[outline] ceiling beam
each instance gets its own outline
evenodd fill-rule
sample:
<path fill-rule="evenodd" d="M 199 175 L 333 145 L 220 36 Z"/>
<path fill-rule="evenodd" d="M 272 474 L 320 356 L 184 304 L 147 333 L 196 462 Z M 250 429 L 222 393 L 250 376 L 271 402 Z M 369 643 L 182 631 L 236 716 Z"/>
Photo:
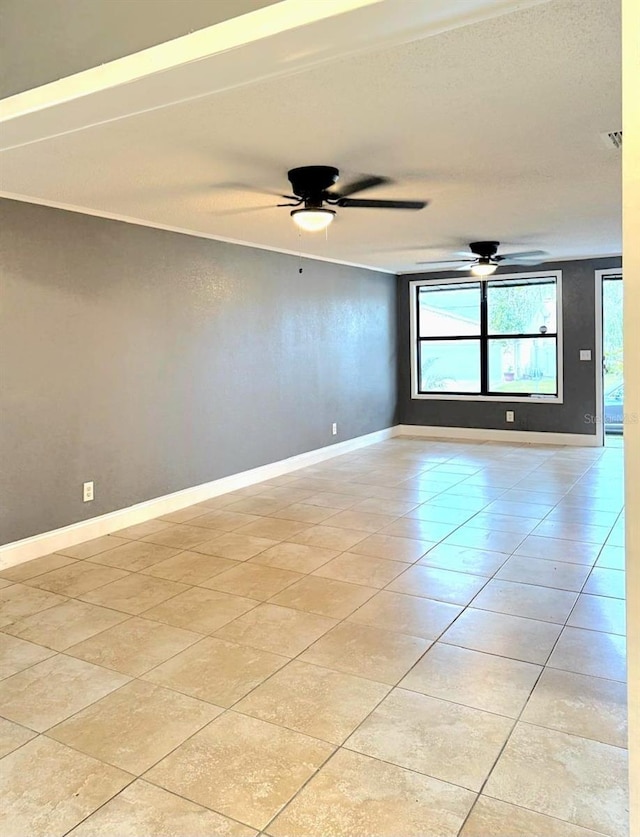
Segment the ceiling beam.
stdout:
<path fill-rule="evenodd" d="M 232 89 L 268 78 L 292 74 L 355 53 L 391 47 L 538 4 L 549 0 L 389 0 L 285 0 L 150 48 L 0 101 L 0 149 L 9 149 L 182 102 Z"/>

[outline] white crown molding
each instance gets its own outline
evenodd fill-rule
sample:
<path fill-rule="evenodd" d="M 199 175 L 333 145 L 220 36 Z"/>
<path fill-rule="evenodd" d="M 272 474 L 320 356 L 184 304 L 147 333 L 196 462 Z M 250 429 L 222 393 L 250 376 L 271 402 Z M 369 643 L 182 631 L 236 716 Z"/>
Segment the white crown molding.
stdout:
<path fill-rule="evenodd" d="M 98 537 L 114 533 L 122 529 L 187 507 L 217 496 L 268 480 L 390 438 L 395 434 L 395 428 L 390 427 L 246 471 L 146 501 L 96 517 L 8 544 L 0 547 L 0 570 L 7 568 Z"/>
<path fill-rule="evenodd" d="M 0 190 L 0 198 L 38 205 L 144 227 L 233 244 L 238 246 L 279 253 L 309 260 L 341 265 L 396 276 L 419 276 L 434 273 L 444 273 L 448 271 L 398 271 L 385 267 L 310 254 L 299 251 L 276 247 L 259 243 L 226 237 L 160 223 L 83 206 Z M 616 254 L 555 257 L 547 263 L 612 258 L 622 258 L 621 254 Z M 464 282 L 464 277 L 458 273 L 450 277 Z M 505 274 L 497 274 L 494 278 L 504 278 Z"/>
<path fill-rule="evenodd" d="M 554 256 L 550 255 L 549 258 L 537 265 L 531 265 L 530 267 L 536 269 L 546 264 L 554 264 L 557 262 L 580 261 L 613 258 L 622 258 L 621 252 L 613 253 L 596 253 L 580 255 Z M 465 281 L 464 272 L 462 271 L 439 269 L 438 268 L 427 270 L 423 268 L 419 270 L 406 270 L 396 271 L 396 275 L 401 276 L 418 276 L 426 274 L 451 274 L 451 279 L 456 278 L 460 281 Z M 524 272 L 528 271 L 526 265 L 513 265 L 506 265 L 504 266 L 514 269 L 521 267 Z M 488 277 L 489 280 L 505 278 L 505 275 L 497 273 Z"/>
<path fill-rule="evenodd" d="M 223 242 L 249 248 L 288 255 L 309 260 L 341 265 L 396 276 L 395 271 L 385 268 L 316 255 L 288 249 L 206 233 L 159 223 L 133 217 L 57 201 L 48 200 L 0 190 L 0 198 L 38 205 L 144 227 L 166 231 L 188 236 Z"/>

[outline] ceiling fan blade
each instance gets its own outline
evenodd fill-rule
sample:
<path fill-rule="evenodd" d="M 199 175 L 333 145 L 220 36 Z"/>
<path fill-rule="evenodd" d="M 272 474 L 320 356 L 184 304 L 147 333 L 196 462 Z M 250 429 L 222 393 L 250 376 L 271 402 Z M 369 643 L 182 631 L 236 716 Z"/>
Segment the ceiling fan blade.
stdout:
<path fill-rule="evenodd" d="M 362 208 L 378 208 L 412 210 L 420 210 L 427 206 L 428 202 L 424 201 L 385 200 L 377 200 L 342 198 L 337 201 L 337 205 L 341 207 Z"/>
<path fill-rule="evenodd" d="M 211 213 L 217 216 L 232 216 L 268 210 L 271 209 L 276 208 L 277 205 L 274 204 L 265 206 L 244 207 L 228 210 L 219 211 Z"/>
<path fill-rule="evenodd" d="M 352 183 L 347 185 L 338 192 L 329 192 L 331 196 L 339 199 L 352 195 L 377 186 L 394 182 L 390 179 L 383 176 L 366 176 Z"/>
<path fill-rule="evenodd" d="M 527 251 L 512 253 L 508 253 L 498 257 L 499 261 L 507 260 L 509 261 L 520 260 L 524 261 L 533 259 L 539 262 L 543 260 L 549 254 L 544 251 L 535 250 L 533 251 Z"/>
<path fill-rule="evenodd" d="M 423 265 L 437 265 L 454 264 L 458 264 L 461 262 L 466 262 L 471 263 L 476 261 L 476 259 L 453 259 L 449 260 L 442 260 L 424 261 L 420 261 L 416 264 Z"/>
<path fill-rule="evenodd" d="M 502 265 L 512 265 L 528 267 L 534 267 L 538 265 L 543 263 L 545 260 L 541 258 L 537 259 L 512 259 L 508 258 L 500 263 Z"/>
<path fill-rule="evenodd" d="M 282 195 L 278 191 L 267 188 L 259 187 L 241 182 L 229 181 L 210 184 L 210 188 L 218 190 L 239 191 L 265 196 L 266 195 L 280 198 L 284 197 L 289 199 L 289 196 Z"/>

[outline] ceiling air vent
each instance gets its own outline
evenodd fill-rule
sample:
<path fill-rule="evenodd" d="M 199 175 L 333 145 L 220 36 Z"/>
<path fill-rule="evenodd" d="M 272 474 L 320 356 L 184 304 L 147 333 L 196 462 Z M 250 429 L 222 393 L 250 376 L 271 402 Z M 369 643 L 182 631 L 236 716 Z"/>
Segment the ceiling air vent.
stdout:
<path fill-rule="evenodd" d="M 620 150 L 622 147 L 622 130 L 614 131 L 602 133 L 600 136 L 607 147 L 611 150 Z"/>

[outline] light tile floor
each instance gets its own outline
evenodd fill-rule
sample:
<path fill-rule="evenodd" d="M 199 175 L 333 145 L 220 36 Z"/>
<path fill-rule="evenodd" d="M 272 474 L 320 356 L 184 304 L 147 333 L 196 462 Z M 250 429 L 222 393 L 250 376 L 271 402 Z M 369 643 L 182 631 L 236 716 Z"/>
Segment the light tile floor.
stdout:
<path fill-rule="evenodd" d="M 627 830 L 622 448 L 588 449 L 461 443 L 405 438 L 390 440 L 0 572 L 0 793 L 3 800 L 0 834 L 10 837 L 170 837 L 248 837 L 257 833 L 277 837 L 625 837 Z"/>

